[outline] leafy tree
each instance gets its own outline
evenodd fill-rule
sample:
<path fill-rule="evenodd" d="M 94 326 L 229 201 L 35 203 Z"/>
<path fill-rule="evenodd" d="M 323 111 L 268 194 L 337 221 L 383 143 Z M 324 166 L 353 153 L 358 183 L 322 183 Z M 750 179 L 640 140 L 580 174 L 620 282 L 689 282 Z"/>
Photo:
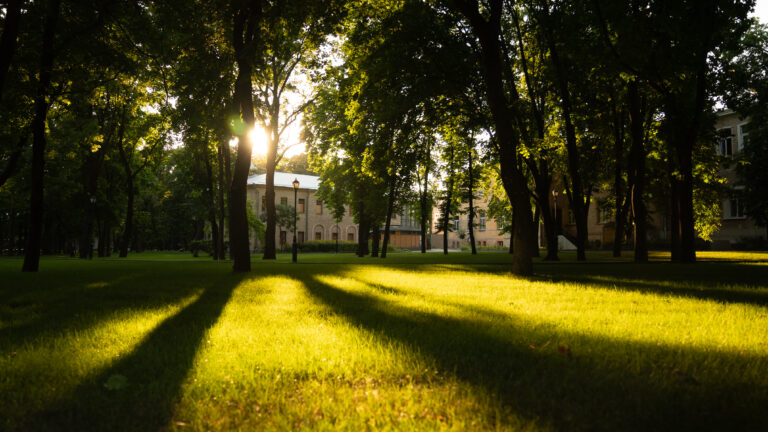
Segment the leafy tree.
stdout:
<path fill-rule="evenodd" d="M 736 166 L 741 180 L 742 192 L 747 215 L 761 226 L 768 227 L 768 198 L 765 193 L 768 188 L 768 77 L 764 74 L 768 67 L 768 53 L 765 48 L 768 44 L 768 26 L 753 21 L 751 27 L 743 36 L 738 49 L 733 49 L 724 53 L 724 87 L 727 105 L 737 110 L 741 117 L 751 119 L 745 130 L 748 135 Z"/>

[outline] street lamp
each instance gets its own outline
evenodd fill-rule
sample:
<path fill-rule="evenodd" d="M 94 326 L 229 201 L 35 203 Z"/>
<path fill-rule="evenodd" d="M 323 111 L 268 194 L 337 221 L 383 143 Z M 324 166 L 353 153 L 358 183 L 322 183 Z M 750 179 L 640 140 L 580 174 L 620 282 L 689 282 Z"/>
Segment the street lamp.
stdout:
<path fill-rule="evenodd" d="M 292 183 L 294 190 L 294 220 L 293 233 L 292 256 L 292 262 L 295 263 L 297 262 L 297 239 L 296 235 L 297 215 L 297 191 L 299 187 L 299 182 L 296 177 Z"/>

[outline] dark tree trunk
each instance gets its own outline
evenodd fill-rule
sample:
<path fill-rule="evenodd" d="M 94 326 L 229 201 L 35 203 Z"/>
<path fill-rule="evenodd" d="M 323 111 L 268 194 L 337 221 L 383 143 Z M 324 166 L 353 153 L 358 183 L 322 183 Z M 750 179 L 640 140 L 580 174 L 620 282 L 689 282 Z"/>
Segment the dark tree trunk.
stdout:
<path fill-rule="evenodd" d="M 553 261 L 558 261 L 558 248 L 557 237 L 558 233 L 557 218 L 551 211 L 549 200 L 549 195 L 552 182 L 552 177 L 545 154 L 541 154 L 538 166 L 534 160 L 528 159 L 526 161 L 534 178 L 537 208 L 540 212 L 544 227 L 547 244 L 547 254 L 544 260 Z M 539 102 L 540 98 L 536 93 L 533 86 L 532 79 L 528 66 L 528 61 L 525 51 L 519 17 L 516 11 L 511 7 L 511 13 L 517 37 L 519 54 L 527 91 L 529 97 L 532 114 L 535 120 L 536 128 L 536 136 L 542 141 L 545 136 L 545 122 L 543 110 L 543 103 Z M 535 251 L 535 256 L 539 256 L 538 245 L 537 241 Z M 539 223 L 537 218 L 534 223 Z"/>
<path fill-rule="evenodd" d="M 570 93 L 568 84 L 567 73 L 557 50 L 551 28 L 545 25 L 545 31 L 547 35 L 547 41 L 554 69 L 561 100 L 562 116 L 565 125 L 568 174 L 570 178 L 571 188 L 569 195 L 569 199 L 575 218 L 577 229 L 576 243 L 577 249 L 577 260 L 581 261 L 586 260 L 585 248 L 588 235 L 587 215 L 588 209 L 588 201 L 585 196 L 580 172 L 579 153 L 574 125 L 572 121 L 572 110 Z"/>
<path fill-rule="evenodd" d="M 261 14 L 261 2 L 257 0 L 245 5 L 236 13 L 233 29 L 233 33 L 235 57 L 238 67 L 238 73 L 235 84 L 234 101 L 246 126 L 242 134 L 238 136 L 239 141 L 231 186 L 229 229 L 231 256 L 233 260 L 233 270 L 237 272 L 246 272 L 251 270 L 249 232 L 247 217 L 247 182 L 251 161 L 252 148 L 249 142 L 247 132 L 255 126 L 252 81 L 252 57 Z"/>
<path fill-rule="evenodd" d="M 519 137 L 510 120 L 515 117 L 506 91 L 511 92 L 511 101 L 519 99 L 514 86 L 504 87 L 501 39 L 501 18 L 503 5 L 501 1 L 492 2 L 485 16 L 479 12 L 476 2 L 456 2 L 454 4 L 468 20 L 479 42 L 486 99 L 491 113 L 499 145 L 499 158 L 502 182 L 512 204 L 515 224 L 515 230 L 513 235 L 514 253 L 512 273 L 517 275 L 526 276 L 533 274 L 532 252 L 527 238 L 534 230 L 530 209 L 529 193 L 525 177 L 517 163 L 517 149 L 519 145 Z"/>
<path fill-rule="evenodd" d="M 127 202 L 125 222 L 125 228 L 121 244 L 119 256 L 121 258 L 127 257 L 129 247 L 130 243 L 133 238 L 133 217 L 135 193 L 133 177 L 129 175 L 126 190 L 128 199 Z"/>
<path fill-rule="evenodd" d="M 134 173 L 131 168 L 131 164 L 124 147 L 124 133 L 126 125 L 126 107 L 124 106 L 121 120 L 118 131 L 117 143 L 120 157 L 126 176 L 126 191 L 128 199 L 126 210 L 125 227 L 121 242 L 119 257 L 123 258 L 127 257 L 129 247 L 133 234 L 133 217 L 135 190 L 134 189 Z"/>
<path fill-rule="evenodd" d="M 265 239 L 263 259 L 268 260 L 276 259 L 276 248 L 275 241 L 276 225 L 277 221 L 276 217 L 274 179 L 276 167 L 277 153 L 277 132 L 279 117 L 279 105 L 271 108 L 270 124 L 271 128 L 267 152 L 266 167 L 266 183 L 265 194 L 267 214 L 265 230 Z M 280 104 L 276 95 L 273 103 Z M 305 211 L 307 211 L 308 201 L 305 204 Z M 275 90 L 274 95 L 278 92 Z"/>
<path fill-rule="evenodd" d="M 428 204 L 429 170 L 430 170 L 431 142 L 428 145 L 425 161 L 425 167 L 423 184 L 420 184 L 420 217 L 421 253 L 426 253 L 427 249 L 427 220 L 429 211 Z"/>
<path fill-rule="evenodd" d="M 358 218 L 359 222 L 359 226 L 357 256 L 362 257 L 366 256 L 369 252 L 368 245 L 368 240 L 370 228 L 370 225 L 368 217 L 365 212 L 365 208 L 362 200 L 359 204 Z"/>
<path fill-rule="evenodd" d="M 40 61 L 39 78 L 35 100 L 35 115 L 32 122 L 33 146 L 30 179 L 30 205 L 29 228 L 22 271 L 31 272 L 38 272 L 39 264 L 43 217 L 44 170 L 46 139 L 46 122 L 49 105 L 46 99 L 50 83 L 55 53 L 53 43 L 60 10 L 60 0 L 51 0 L 48 5 L 43 32 L 43 39 Z"/>
<path fill-rule="evenodd" d="M 680 228 L 679 205 L 679 184 L 673 173 L 673 169 L 670 167 L 669 177 L 670 183 L 670 245 L 671 261 L 676 262 L 681 262 Z"/>
<path fill-rule="evenodd" d="M 427 194 L 426 190 L 420 192 L 420 221 L 421 253 L 426 253 L 427 249 L 427 215 L 428 211 Z M 425 178 L 425 185 L 427 181 Z"/>
<path fill-rule="evenodd" d="M 20 159 L 24 149 L 26 146 L 28 137 L 25 131 L 21 137 L 20 137 L 15 149 L 11 154 L 5 167 L 1 173 L 0 171 L 0 187 L 15 173 Z"/>
<path fill-rule="evenodd" d="M 373 224 L 371 231 L 371 257 L 379 257 L 380 245 L 381 236 L 381 232 L 380 228 L 378 224 Z"/>
<path fill-rule="evenodd" d="M 453 175 L 450 175 L 448 182 L 448 187 L 446 191 L 446 195 L 442 213 L 442 220 L 443 242 L 443 248 L 444 254 L 448 254 L 448 239 L 450 219 L 450 205 L 452 197 L 453 182 L 454 180 Z"/>
<path fill-rule="evenodd" d="M 218 204 L 219 214 L 218 237 L 217 235 L 218 243 L 214 246 L 220 259 L 222 260 L 226 259 L 226 249 L 224 245 L 225 209 L 224 197 L 225 191 L 230 189 L 224 175 L 224 147 L 226 143 L 221 142 L 218 147 Z"/>
<path fill-rule="evenodd" d="M 615 101 L 613 105 L 614 131 L 614 157 L 615 161 L 614 172 L 614 214 L 615 212 L 614 226 L 613 257 L 620 257 L 624 238 L 624 225 L 626 220 L 625 207 L 626 195 L 624 190 L 623 169 L 622 161 L 624 150 L 624 110 L 617 111 Z"/>
<path fill-rule="evenodd" d="M 389 245 L 389 241 L 391 224 L 391 220 L 394 209 L 394 206 L 396 199 L 397 186 L 396 188 L 397 178 L 394 173 L 390 179 L 390 185 L 387 209 L 387 213 L 384 232 L 383 239 L 381 258 L 386 258 L 387 253 L 387 249 Z"/>
<path fill-rule="evenodd" d="M 5 18 L 3 22 L 3 32 L 0 38 L 0 99 L 1 101 L 6 77 L 10 68 L 11 62 L 16 51 L 18 34 L 21 12 L 22 0 L 9 0 L 5 9 Z"/>
<path fill-rule="evenodd" d="M 534 257 L 540 257 L 539 245 L 538 238 L 538 228 L 534 234 L 529 236 L 530 240 L 530 247 L 532 248 Z M 537 204 L 534 211 L 534 219 L 535 226 L 538 226 L 540 219 L 541 215 L 540 208 Z"/>
<path fill-rule="evenodd" d="M 477 253 L 474 234 L 474 214 L 475 214 L 473 198 L 474 198 L 474 188 L 473 165 L 473 149 L 470 141 L 470 145 L 468 151 L 468 211 L 468 231 L 472 254 L 476 255 Z"/>
<path fill-rule="evenodd" d="M 643 200 L 645 181 L 645 165 L 646 153 L 644 145 L 644 116 L 642 112 L 638 84 L 634 79 L 628 86 L 628 97 L 629 115 L 631 136 L 630 163 L 631 195 L 632 211 L 634 223 L 634 262 L 648 262 L 647 232 L 647 209 Z"/>
<path fill-rule="evenodd" d="M 210 159 L 210 155 L 207 148 L 203 156 L 206 170 L 207 182 L 207 188 L 209 192 L 209 221 L 211 225 L 211 253 L 213 261 L 221 259 L 218 246 L 219 245 L 218 230 L 218 226 L 216 218 L 216 195 L 214 185 L 213 172 Z"/>
<path fill-rule="evenodd" d="M 547 246 L 547 254 L 544 259 L 547 261 L 555 261 L 559 260 L 558 254 L 557 229 L 557 217 L 550 205 L 549 200 L 551 185 L 551 176 L 547 175 L 546 177 L 540 177 L 536 180 L 537 200 L 537 207 L 541 209 L 541 217 L 543 221 Z"/>

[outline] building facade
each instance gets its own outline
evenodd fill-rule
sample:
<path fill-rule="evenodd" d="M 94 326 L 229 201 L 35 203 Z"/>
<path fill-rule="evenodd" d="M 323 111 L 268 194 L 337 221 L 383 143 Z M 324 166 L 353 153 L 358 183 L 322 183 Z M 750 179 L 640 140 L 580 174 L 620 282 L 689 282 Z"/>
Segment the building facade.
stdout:
<path fill-rule="evenodd" d="M 280 172 L 275 172 L 274 182 L 275 188 L 275 205 L 283 205 L 294 206 L 294 190 L 292 182 L 298 179 L 299 185 L 296 195 L 297 224 L 296 228 L 297 242 L 301 244 L 307 241 L 333 241 L 337 240 L 354 242 L 358 240 L 358 227 L 347 208 L 341 220 L 337 222 L 334 218 L 331 211 L 316 194 L 320 183 L 319 177 L 315 176 Z M 266 214 L 266 173 L 249 177 L 248 184 L 247 198 L 252 210 L 259 215 Z M 278 249 L 286 249 L 291 247 L 293 236 L 293 232 L 286 227 L 277 226 L 275 234 L 275 243 Z M 261 247 L 257 237 L 252 243 L 252 249 L 260 251 Z"/>
<path fill-rule="evenodd" d="M 503 232 L 494 219 L 487 217 L 488 198 L 481 189 L 478 193 L 478 198 L 473 201 L 473 206 L 475 211 L 474 222 L 474 238 L 476 247 L 493 247 L 508 248 L 511 240 L 511 235 Z M 459 213 L 451 217 L 451 228 L 448 233 L 448 248 L 455 249 L 470 245 L 468 204 L 464 203 L 461 207 Z M 442 231 L 442 216 L 438 206 L 432 211 L 432 221 L 433 233 L 431 237 L 431 247 L 439 249 L 443 247 L 444 235 Z"/>
<path fill-rule="evenodd" d="M 754 221 L 748 217 L 748 211 L 741 200 L 739 192 L 744 187 L 739 185 L 740 181 L 735 169 L 735 163 L 726 163 L 721 166 L 720 174 L 726 179 L 726 189 L 721 196 L 722 216 L 722 224 L 720 230 L 712 236 L 712 246 L 716 249 L 728 249 L 740 244 L 746 245 L 766 238 L 766 229 L 756 225 Z M 746 127 L 749 123 L 749 119 L 743 119 L 735 112 L 731 110 L 724 110 L 718 114 L 716 126 L 718 140 L 715 151 L 721 156 L 727 159 L 738 159 L 744 147 L 748 143 L 749 137 Z"/>

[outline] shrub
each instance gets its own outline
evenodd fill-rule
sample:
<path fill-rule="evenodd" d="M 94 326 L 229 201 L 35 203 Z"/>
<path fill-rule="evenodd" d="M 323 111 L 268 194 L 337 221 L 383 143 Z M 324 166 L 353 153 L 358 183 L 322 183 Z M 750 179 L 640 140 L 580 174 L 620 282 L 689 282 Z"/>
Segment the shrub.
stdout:
<path fill-rule="evenodd" d="M 206 253 L 211 254 L 212 248 L 212 240 L 194 240 L 189 243 L 189 248 L 192 253 L 194 257 L 198 257 L 200 250 Z"/>

